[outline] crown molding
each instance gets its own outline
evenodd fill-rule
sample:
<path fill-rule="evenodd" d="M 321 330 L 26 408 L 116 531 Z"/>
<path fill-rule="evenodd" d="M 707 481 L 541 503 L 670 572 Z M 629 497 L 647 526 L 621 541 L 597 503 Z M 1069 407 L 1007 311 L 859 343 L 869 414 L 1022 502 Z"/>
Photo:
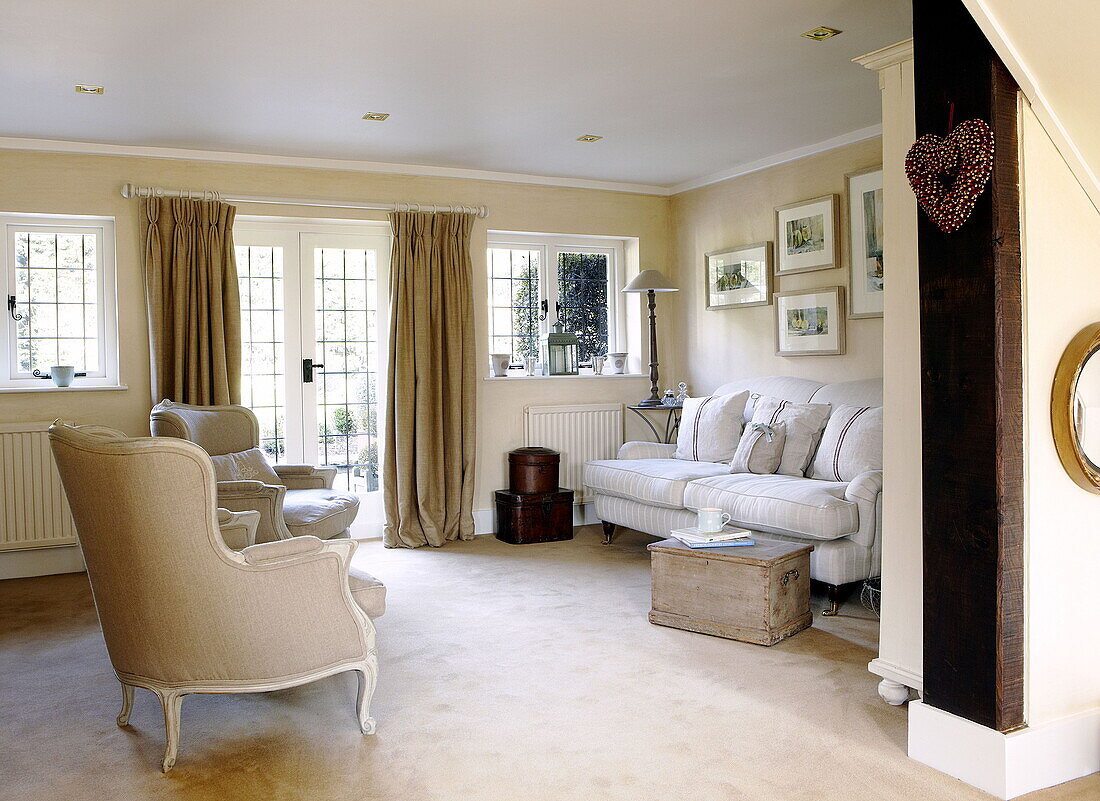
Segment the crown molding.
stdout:
<path fill-rule="evenodd" d="M 859 64 L 870 70 L 877 71 L 913 58 L 913 37 L 852 59 L 853 63 Z"/>
<path fill-rule="evenodd" d="M 1033 111 L 1078 182 L 1096 209 L 1100 212 L 1100 179 L 1092 169 L 1055 112 L 1033 73 L 1023 60 L 1016 46 L 1012 43 L 1003 27 L 984 0 L 962 0 L 965 6 L 1014 78 L 1030 104 Z"/>
<path fill-rule="evenodd" d="M 0 137 L 0 149 L 91 155 L 203 161 L 222 163 L 293 167 L 385 174 L 464 179 L 666 196 L 672 193 L 669 186 L 662 185 L 561 177 L 460 168 L 355 160 L 289 156 L 147 146 L 136 146 L 62 140 Z"/>
<path fill-rule="evenodd" d="M 671 189 L 670 194 L 677 194 L 777 166 L 841 147 L 882 136 L 882 124 L 878 124 L 860 129 L 810 145 L 776 154 L 756 161 L 742 163 L 726 170 L 676 184 Z"/>
<path fill-rule="evenodd" d="M 459 168 L 368 161 L 273 155 L 204 150 L 11 137 L 0 137 L 0 149 L 85 155 L 187 160 L 265 166 L 277 166 L 428 177 L 453 178 L 662 196 L 669 196 L 752 173 L 841 147 L 881 136 L 882 126 L 877 124 L 810 145 L 776 154 L 673 185 L 664 185 L 571 178 Z"/>

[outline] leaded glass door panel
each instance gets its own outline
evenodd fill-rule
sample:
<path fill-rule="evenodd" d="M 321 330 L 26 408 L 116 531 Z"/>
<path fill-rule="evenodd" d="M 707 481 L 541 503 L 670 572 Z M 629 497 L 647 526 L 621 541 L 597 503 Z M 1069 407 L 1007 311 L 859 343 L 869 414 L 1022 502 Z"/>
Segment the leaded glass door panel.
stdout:
<path fill-rule="evenodd" d="M 338 468 L 337 488 L 362 494 L 379 492 L 381 472 L 380 447 L 382 434 L 379 409 L 384 370 L 386 327 L 382 324 L 386 302 L 384 267 L 388 258 L 389 237 L 384 235 L 334 234 L 303 234 L 301 238 L 303 271 L 302 304 L 312 312 L 312 327 L 303 326 L 303 358 L 313 358 L 313 380 L 303 382 L 306 425 L 313 443 L 306 460 Z"/>
<path fill-rule="evenodd" d="M 363 536 L 380 532 L 382 516 L 381 487 L 381 382 L 385 381 L 387 284 L 390 237 L 383 226 L 260 222 L 239 220 L 234 231 L 242 311 L 242 402 L 254 410 L 261 424 L 261 445 L 272 462 L 305 463 L 337 468 L 334 489 L 358 493 L 362 501 L 356 534 Z"/>

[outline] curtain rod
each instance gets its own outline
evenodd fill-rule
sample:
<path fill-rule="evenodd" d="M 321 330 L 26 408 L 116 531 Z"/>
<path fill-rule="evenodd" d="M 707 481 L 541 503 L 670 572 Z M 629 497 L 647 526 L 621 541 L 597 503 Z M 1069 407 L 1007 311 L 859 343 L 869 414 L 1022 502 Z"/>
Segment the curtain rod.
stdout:
<path fill-rule="evenodd" d="M 219 200 L 243 203 L 303 206 L 392 211 L 452 212 L 471 213 L 481 218 L 489 216 L 487 206 L 443 205 L 396 202 L 392 203 L 368 203 L 352 201 L 333 201 L 309 199 L 243 196 L 224 197 L 216 190 L 200 190 L 170 189 L 159 187 L 140 187 L 127 182 L 121 189 L 122 196 L 128 199 L 146 197 L 180 197 L 192 199 Z"/>

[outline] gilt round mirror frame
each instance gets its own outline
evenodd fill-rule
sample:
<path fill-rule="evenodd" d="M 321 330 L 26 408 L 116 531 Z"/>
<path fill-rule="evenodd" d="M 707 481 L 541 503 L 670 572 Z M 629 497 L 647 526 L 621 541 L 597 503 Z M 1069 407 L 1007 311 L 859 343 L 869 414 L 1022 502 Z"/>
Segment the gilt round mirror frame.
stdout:
<path fill-rule="evenodd" d="M 1100 494 L 1100 453 L 1093 453 L 1091 460 L 1081 440 L 1081 430 L 1084 409 L 1078 405 L 1078 384 L 1086 367 L 1094 355 L 1097 361 L 1091 368 L 1100 370 L 1100 323 L 1094 323 L 1081 330 L 1067 346 L 1056 369 L 1051 395 L 1051 418 L 1056 449 L 1065 471 L 1079 486 L 1091 492 Z"/>

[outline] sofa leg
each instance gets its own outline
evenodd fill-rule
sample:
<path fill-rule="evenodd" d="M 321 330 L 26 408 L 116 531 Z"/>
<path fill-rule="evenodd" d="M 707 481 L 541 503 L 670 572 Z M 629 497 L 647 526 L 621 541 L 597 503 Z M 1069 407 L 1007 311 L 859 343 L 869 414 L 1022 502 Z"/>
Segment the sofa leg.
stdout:
<path fill-rule="evenodd" d="M 822 616 L 837 616 L 841 599 L 840 596 L 840 586 L 830 584 L 826 586 L 827 592 L 827 597 L 832 606 L 828 609 L 822 610 Z"/>
<path fill-rule="evenodd" d="M 608 521 L 602 521 L 604 540 L 604 545 L 610 545 L 614 536 L 616 529 L 616 524 Z"/>

